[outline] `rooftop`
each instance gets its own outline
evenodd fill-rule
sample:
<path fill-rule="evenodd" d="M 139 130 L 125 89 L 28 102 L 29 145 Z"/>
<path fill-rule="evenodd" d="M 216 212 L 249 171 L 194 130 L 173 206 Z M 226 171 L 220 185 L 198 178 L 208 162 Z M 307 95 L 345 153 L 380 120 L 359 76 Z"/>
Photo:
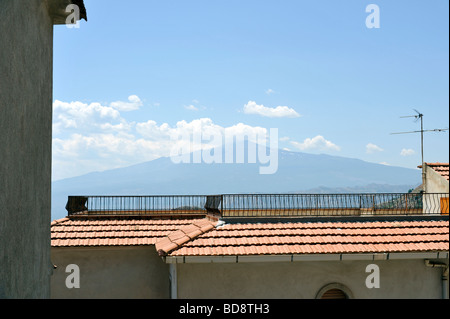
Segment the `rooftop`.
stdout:
<path fill-rule="evenodd" d="M 51 243 L 52 247 L 82 247 L 105 246 L 144 246 L 153 245 L 160 240 L 183 227 L 203 221 L 204 218 L 186 218 L 178 219 L 156 218 L 157 219 L 141 217 L 143 218 L 96 218 L 76 219 L 64 218 L 51 222 Z"/>
<path fill-rule="evenodd" d="M 227 224 L 199 235 L 190 241 L 177 248 L 157 243 L 156 247 L 160 255 L 165 256 L 245 256 L 268 255 L 340 254 L 411 252 L 448 251 L 449 247 L 449 220 L 435 220 L 431 221 L 419 220 L 417 221 L 388 221 L 380 222 L 376 221 L 358 222 L 315 222 Z"/>
<path fill-rule="evenodd" d="M 66 207 L 69 213 L 68 217 L 51 222 L 51 247 L 153 246 L 163 258 L 182 258 L 208 256 L 228 257 L 277 256 L 304 256 L 309 255 L 413 253 L 428 252 L 449 254 L 449 215 L 441 216 L 440 198 L 449 194 L 367 194 L 301 195 L 296 194 L 191 196 L 102 196 L 70 197 Z"/>

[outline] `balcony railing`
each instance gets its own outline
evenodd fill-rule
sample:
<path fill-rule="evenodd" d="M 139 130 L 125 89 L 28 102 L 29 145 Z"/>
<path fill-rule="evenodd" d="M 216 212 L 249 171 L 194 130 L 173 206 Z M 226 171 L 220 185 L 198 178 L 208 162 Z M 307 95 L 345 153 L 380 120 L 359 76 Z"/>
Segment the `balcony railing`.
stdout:
<path fill-rule="evenodd" d="M 66 209 L 70 215 L 80 214 L 99 215 L 152 215 L 163 214 L 167 215 L 178 214 L 205 214 L 207 211 L 205 207 L 207 200 L 207 196 L 197 195 L 175 195 L 171 196 L 69 196 Z"/>
<path fill-rule="evenodd" d="M 213 213 L 220 214 L 223 218 L 268 217 L 339 216 L 410 215 L 448 215 L 449 207 L 448 203 L 449 193 L 376 193 L 374 194 L 238 194 L 216 195 L 184 195 L 162 196 L 70 196 L 66 208 L 70 216 L 77 215 L 118 215 L 122 216 L 137 215 L 191 215 Z"/>
<path fill-rule="evenodd" d="M 229 195 L 224 198 L 224 208 L 221 215 L 228 217 L 284 217 L 307 216 L 362 216 L 385 215 L 410 215 L 433 214 L 441 214 L 441 197 L 448 198 L 448 194 L 388 193 L 378 193 L 376 194 L 279 194 L 257 195 Z"/>

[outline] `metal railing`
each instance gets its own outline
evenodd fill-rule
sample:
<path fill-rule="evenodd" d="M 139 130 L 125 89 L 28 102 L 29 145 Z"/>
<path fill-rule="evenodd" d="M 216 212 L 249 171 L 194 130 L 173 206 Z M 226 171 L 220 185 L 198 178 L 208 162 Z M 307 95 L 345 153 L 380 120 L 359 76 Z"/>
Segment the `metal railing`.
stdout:
<path fill-rule="evenodd" d="M 344 216 L 401 215 L 441 214 L 441 207 L 440 198 L 444 197 L 448 198 L 448 194 L 393 193 L 378 193 L 374 194 L 270 194 L 248 195 L 228 195 L 224 197 L 222 216 L 227 217 L 284 217 L 307 216 Z"/>
<path fill-rule="evenodd" d="M 149 196 L 70 196 L 66 208 L 70 215 L 82 214 L 97 215 L 180 215 L 216 213 L 225 218 L 258 217 L 290 217 L 313 216 L 362 216 L 385 215 L 413 215 L 432 214 L 437 215 L 448 214 L 448 193 L 435 193 L 431 194 L 413 193 L 377 193 L 373 194 L 246 194 Z"/>
<path fill-rule="evenodd" d="M 178 214 L 206 214 L 206 208 L 207 196 L 197 195 L 173 195 L 169 196 L 69 196 L 66 209 L 70 215 L 82 214 L 97 215 L 138 215 L 161 214 L 169 215 Z"/>

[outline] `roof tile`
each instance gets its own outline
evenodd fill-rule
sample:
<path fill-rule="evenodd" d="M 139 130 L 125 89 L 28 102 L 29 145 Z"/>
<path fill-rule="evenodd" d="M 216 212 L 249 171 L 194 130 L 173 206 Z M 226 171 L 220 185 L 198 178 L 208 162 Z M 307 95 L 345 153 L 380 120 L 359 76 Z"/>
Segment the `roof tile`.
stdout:
<path fill-rule="evenodd" d="M 437 250 L 449 250 L 449 224 L 448 220 L 432 221 L 359 222 L 295 223 L 232 224 L 226 225 L 202 234 L 170 252 L 168 256 L 192 256 L 209 255 L 214 256 L 235 255 L 239 256 L 254 255 L 311 254 L 346 253 L 411 252 Z"/>
<path fill-rule="evenodd" d="M 155 244 L 159 255 L 164 256 L 173 250 L 179 247 L 200 235 L 214 228 L 215 227 L 215 223 L 206 219 L 202 219 L 195 222 L 185 227 L 181 228 L 177 231 L 162 239 Z"/>
<path fill-rule="evenodd" d="M 449 220 L 388 221 L 310 222 L 226 224 L 216 229 L 216 223 L 205 219 L 140 219 L 136 217 L 128 219 L 99 219 L 91 218 L 80 220 L 65 218 L 51 222 L 51 243 L 53 247 L 108 246 L 124 246 L 155 245 L 159 255 L 180 256 L 234 256 L 257 255 L 310 254 L 396 252 L 449 251 Z"/>
<path fill-rule="evenodd" d="M 153 245 L 162 238 L 171 234 L 183 227 L 204 220 L 199 218 L 194 219 L 190 218 L 176 219 L 150 219 L 134 217 L 135 218 L 97 218 L 89 217 L 85 219 L 73 219 L 65 218 L 53 221 L 51 224 L 51 243 L 52 247 L 69 247 L 92 246 L 128 246 Z"/>

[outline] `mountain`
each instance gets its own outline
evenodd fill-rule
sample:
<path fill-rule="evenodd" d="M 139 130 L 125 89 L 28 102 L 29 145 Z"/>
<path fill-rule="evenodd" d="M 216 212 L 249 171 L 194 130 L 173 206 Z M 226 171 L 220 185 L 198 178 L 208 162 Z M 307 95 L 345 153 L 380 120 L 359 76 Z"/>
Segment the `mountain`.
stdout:
<path fill-rule="evenodd" d="M 202 164 L 176 164 L 169 158 L 161 158 L 151 161 L 127 167 L 100 172 L 91 173 L 81 176 L 52 182 L 52 220 L 66 216 L 65 204 L 69 195 L 194 195 L 254 193 L 333 193 L 398 192 L 405 192 L 421 184 L 421 172 L 417 170 L 371 163 L 356 159 L 326 155 L 319 155 L 279 150 L 278 159 L 278 171 L 272 175 L 259 175 L 260 164 Z"/>
<path fill-rule="evenodd" d="M 314 194 L 335 194 L 370 193 L 403 193 L 414 190 L 413 186 L 409 185 L 398 185 L 380 184 L 376 184 L 371 184 L 352 187 L 336 187 L 334 188 L 321 186 L 316 188 L 309 189 L 305 191 L 299 191 L 295 193 Z"/>

